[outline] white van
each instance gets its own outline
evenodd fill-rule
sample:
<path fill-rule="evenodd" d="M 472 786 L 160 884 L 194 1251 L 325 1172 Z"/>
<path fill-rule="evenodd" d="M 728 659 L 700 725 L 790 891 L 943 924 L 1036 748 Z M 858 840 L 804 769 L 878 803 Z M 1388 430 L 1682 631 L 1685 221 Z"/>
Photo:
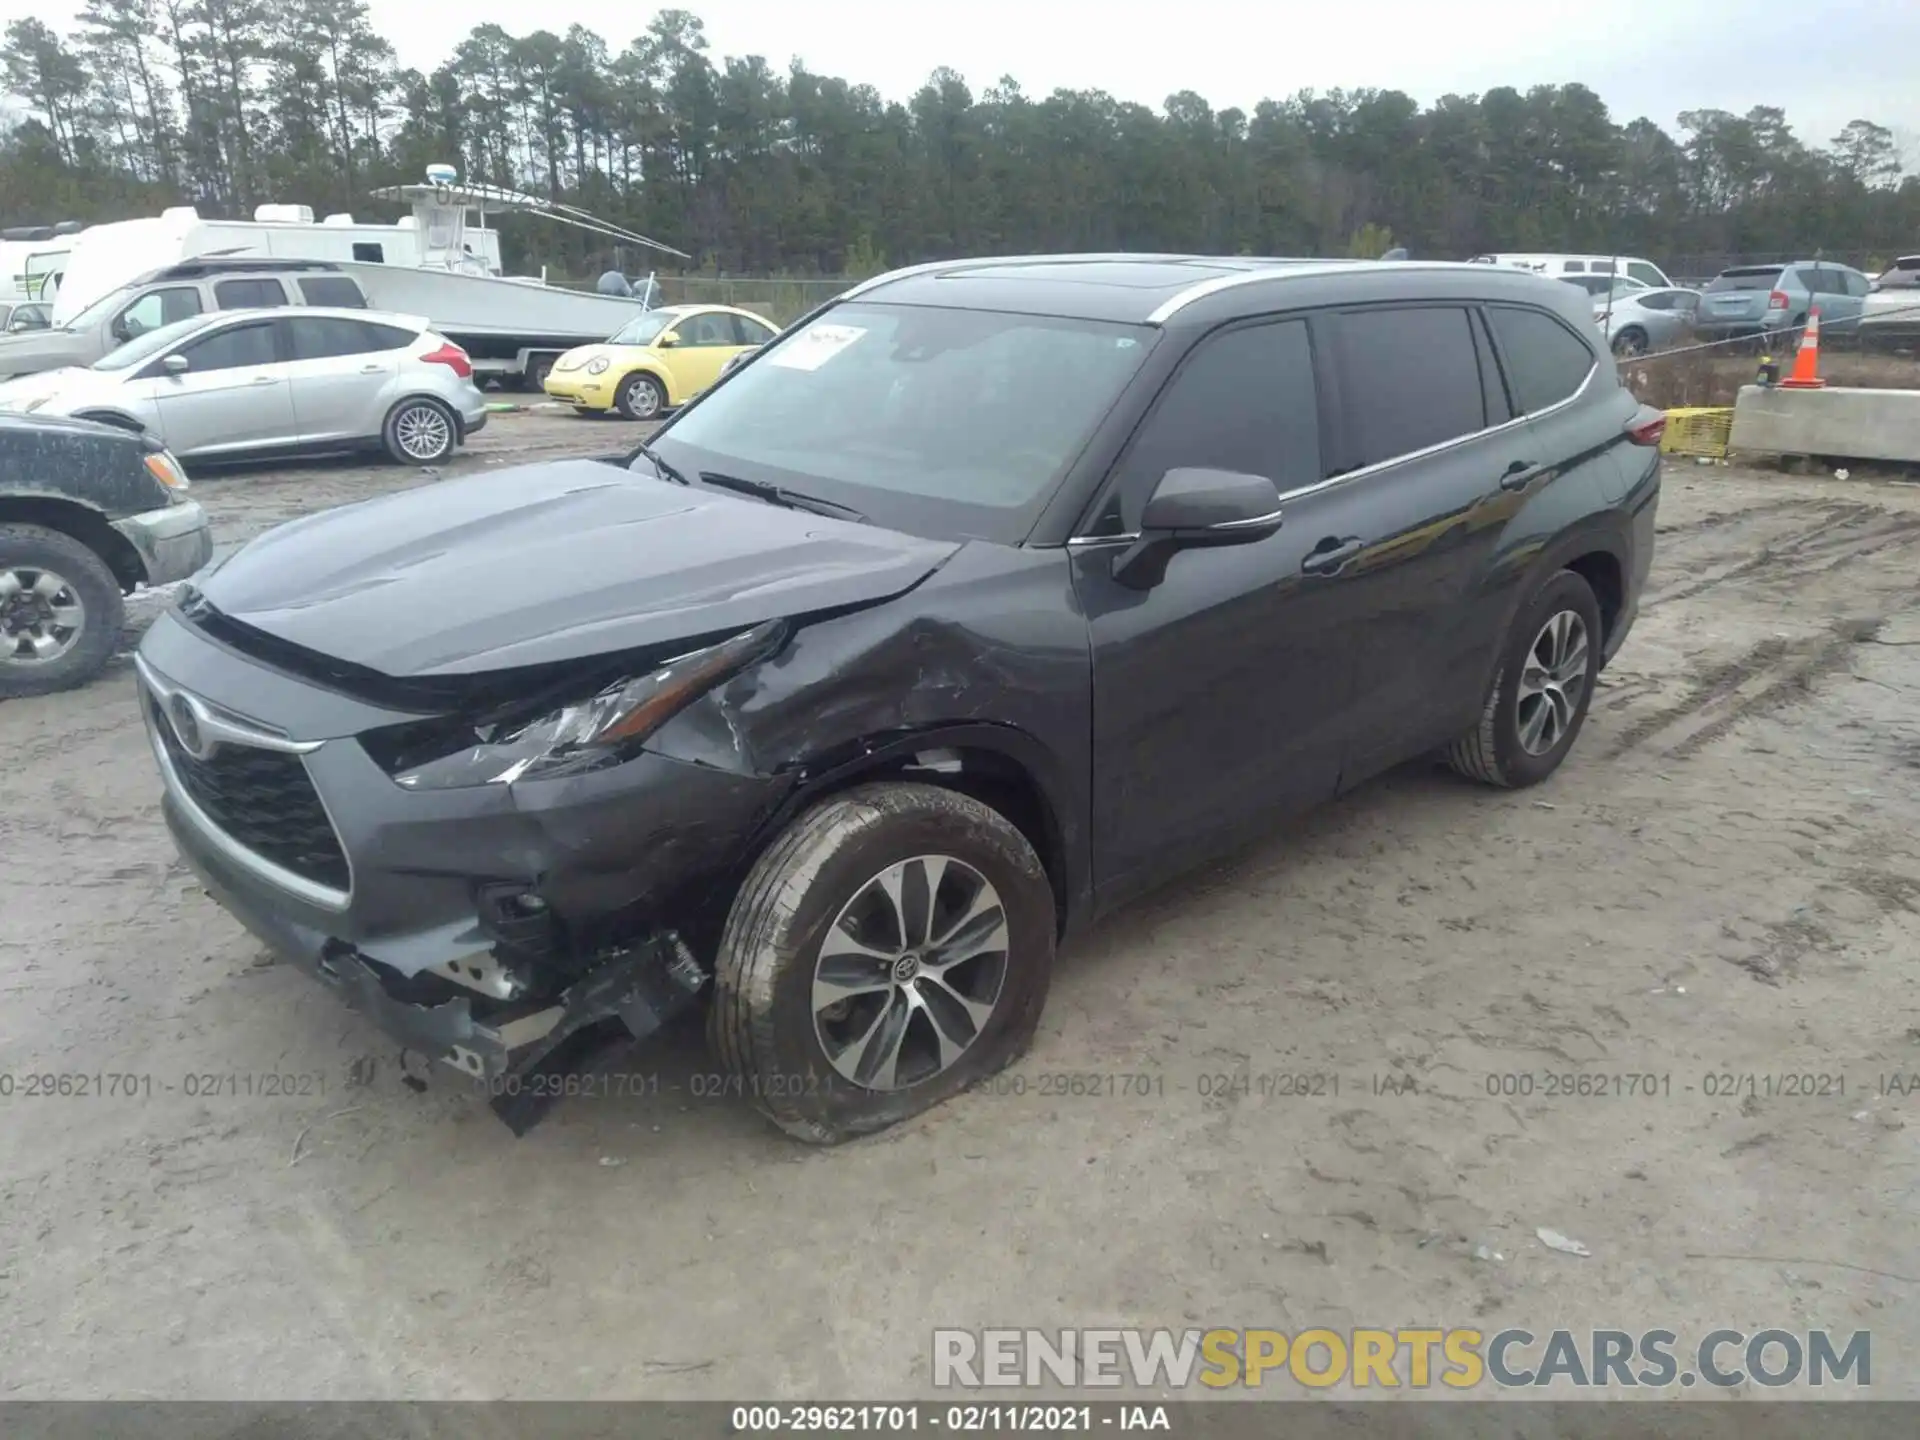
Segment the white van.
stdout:
<path fill-rule="evenodd" d="M 1598 274 L 1623 274 L 1654 288 L 1672 288 L 1673 283 L 1657 265 L 1641 257 L 1530 253 L 1501 253 L 1475 256 L 1472 263 L 1509 265 L 1558 278 L 1573 275 Z"/>

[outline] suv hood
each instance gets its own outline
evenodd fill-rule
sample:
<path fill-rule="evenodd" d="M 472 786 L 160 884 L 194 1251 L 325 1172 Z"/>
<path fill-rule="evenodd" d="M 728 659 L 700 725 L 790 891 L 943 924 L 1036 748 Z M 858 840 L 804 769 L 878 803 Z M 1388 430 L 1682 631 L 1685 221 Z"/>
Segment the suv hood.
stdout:
<path fill-rule="evenodd" d="M 669 643 L 813 611 L 880 602 L 913 588 L 960 547 L 634 474 L 596 460 L 539 464 L 438 484 L 305 517 L 262 535 L 204 576 L 198 588 L 217 611 L 277 639 L 396 678 L 477 673 Z"/>

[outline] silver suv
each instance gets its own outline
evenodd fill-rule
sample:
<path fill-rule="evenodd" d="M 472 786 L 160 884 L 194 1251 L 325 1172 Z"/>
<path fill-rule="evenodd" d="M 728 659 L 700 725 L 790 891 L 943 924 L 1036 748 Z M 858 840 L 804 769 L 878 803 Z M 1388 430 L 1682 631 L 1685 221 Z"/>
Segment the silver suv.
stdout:
<path fill-rule="evenodd" d="M 365 309 L 367 301 L 357 282 L 325 262 L 249 261 L 210 258 L 175 264 L 146 274 L 100 298 L 62 327 L 0 337 L 0 380 L 61 368 L 89 366 L 135 336 L 192 316 L 217 311 L 306 305 Z"/>
<path fill-rule="evenodd" d="M 1818 307 L 1823 327 L 1856 330 L 1872 283 L 1861 271 L 1831 262 L 1805 262 L 1730 267 L 1707 284 L 1696 312 L 1694 330 L 1703 340 L 1742 335 L 1764 335 L 1805 324 L 1810 312 Z"/>

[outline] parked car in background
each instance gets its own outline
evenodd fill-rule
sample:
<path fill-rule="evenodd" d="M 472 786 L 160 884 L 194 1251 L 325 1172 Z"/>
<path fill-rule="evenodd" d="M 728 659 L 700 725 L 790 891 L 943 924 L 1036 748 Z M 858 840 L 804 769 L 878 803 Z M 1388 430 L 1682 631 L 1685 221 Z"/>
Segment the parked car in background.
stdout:
<path fill-rule="evenodd" d="M 545 382 L 544 392 L 586 414 L 614 411 L 630 419 L 652 419 L 687 402 L 711 386 L 731 358 L 771 341 L 778 331 L 769 321 L 749 311 L 718 305 L 678 305 L 645 312 L 602 344 L 579 347 L 559 356 Z"/>
<path fill-rule="evenodd" d="M 103 668 L 119 646 L 124 620 L 123 596 L 142 585 L 162 585 L 186 579 L 205 564 L 212 552 L 211 534 L 201 507 L 188 497 L 188 476 L 157 439 L 120 429 L 52 416 L 0 414 L 0 699 L 42 694 L 82 684 Z"/>
<path fill-rule="evenodd" d="M 1637 280 L 1651 287 L 1670 288 L 1674 283 L 1659 266 L 1641 257 L 1534 253 L 1498 253 L 1475 256 L 1471 262 L 1512 266 L 1556 278 L 1580 275 L 1623 275 Z"/>
<path fill-rule="evenodd" d="M 654 433 L 623 474 L 590 459 L 550 460 L 339 508 L 264 534 L 210 571 L 143 639 L 137 664 L 168 826 L 210 893 L 267 944 L 421 1053 L 512 1098 L 612 1026 L 642 1037 L 701 1000 L 728 1084 L 796 1138 L 829 1143 L 892 1125 L 1002 1069 L 1029 1045 L 1046 999 L 1057 944 L 1137 894 L 1402 761 L 1440 750 L 1463 775 L 1500 788 L 1545 781 L 1575 746 L 1601 670 L 1630 632 L 1652 558 L 1664 418 L 1621 388 L 1583 296 L 1511 268 L 1120 255 L 940 262 L 863 282 Z"/>
<path fill-rule="evenodd" d="M 1639 281 L 1631 278 L 1607 275 L 1591 275 L 1585 276 L 1570 275 L 1558 277 L 1564 282 L 1586 291 L 1592 298 L 1596 313 L 1608 304 L 1615 303 L 1621 296 L 1652 288 Z"/>
<path fill-rule="evenodd" d="M 63 327 L 0 336 L 0 380 L 70 366 L 87 366 L 134 338 L 177 321 L 211 312 L 282 306 L 327 306 L 337 308 L 365 308 L 366 298 L 355 281 L 328 263 L 279 260 L 248 261 L 229 257 L 207 257 L 156 269 L 98 299 Z"/>
<path fill-rule="evenodd" d="M 1823 330 L 1853 330 L 1858 326 L 1872 282 L 1861 271 L 1831 262 L 1805 261 L 1789 263 L 1736 266 L 1723 271 L 1706 285 L 1695 316 L 1695 330 L 1704 339 L 1744 336 L 1765 336 L 1804 325 L 1813 307 L 1819 307 Z"/>
<path fill-rule="evenodd" d="M 60 369 L 0 384 L 0 409 L 95 419 L 153 436 L 182 458 L 221 458 L 382 448 L 397 462 L 426 465 L 443 461 L 488 418 L 466 353 L 431 330 L 422 318 L 367 310 L 309 308 L 194 315 L 142 334 L 87 368 Z"/>
<path fill-rule="evenodd" d="M 1595 317 L 1605 333 L 1610 348 L 1617 357 L 1626 358 L 1682 344 L 1692 335 L 1694 316 L 1701 297 L 1699 293 L 1681 286 L 1661 289 L 1643 288 L 1617 296 L 1609 309 L 1601 302 L 1595 305 Z"/>
<path fill-rule="evenodd" d="M 1920 255 L 1899 257 L 1877 277 L 1872 282 L 1873 291 L 1900 290 L 1920 290 Z"/>
<path fill-rule="evenodd" d="M 14 334 L 47 329 L 50 323 L 51 306 L 43 302 L 0 302 L 0 333 Z"/>

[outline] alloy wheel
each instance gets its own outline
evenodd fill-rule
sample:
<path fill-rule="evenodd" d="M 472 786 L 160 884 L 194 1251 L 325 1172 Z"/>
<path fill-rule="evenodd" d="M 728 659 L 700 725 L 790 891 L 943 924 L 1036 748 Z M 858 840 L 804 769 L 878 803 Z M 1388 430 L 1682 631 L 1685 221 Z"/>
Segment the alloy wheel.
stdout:
<path fill-rule="evenodd" d="M 450 446 L 451 428 L 447 416 L 436 407 L 422 404 L 409 407 L 401 412 L 395 423 L 396 439 L 402 451 L 412 459 L 426 461 L 440 458 Z"/>
<path fill-rule="evenodd" d="M 27 666 L 58 661 L 77 645 L 86 625 L 86 607 L 78 591 L 67 579 L 53 571 L 24 565 L 0 570 L 0 663 Z"/>
<path fill-rule="evenodd" d="M 1550 753 L 1568 732 L 1579 710 L 1587 680 L 1589 641 L 1586 622 L 1573 610 L 1561 610 L 1548 617 L 1525 656 L 1516 694 L 1518 739 L 1525 752 L 1537 756 Z"/>
<path fill-rule="evenodd" d="M 814 972 L 811 1001 L 817 1037 L 830 1062 L 842 1077 L 869 1091 L 903 1090 L 948 1070 L 973 1046 L 993 1016 L 1007 975 L 1009 927 L 999 894 L 980 872 L 954 856 L 924 855 L 896 862 L 865 882 L 841 909 L 822 944 Z"/>

